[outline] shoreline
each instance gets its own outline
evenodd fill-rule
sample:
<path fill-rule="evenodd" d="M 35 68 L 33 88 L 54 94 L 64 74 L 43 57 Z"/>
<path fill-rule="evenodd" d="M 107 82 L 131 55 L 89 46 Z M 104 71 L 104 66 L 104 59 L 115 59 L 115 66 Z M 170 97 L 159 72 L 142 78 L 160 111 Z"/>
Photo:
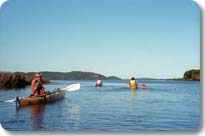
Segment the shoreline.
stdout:
<path fill-rule="evenodd" d="M 177 78 L 170 78 L 172 79 L 167 79 L 165 80 L 169 80 L 182 81 L 200 81 L 200 78 L 199 80 L 197 79 L 189 79 Z"/>
<path fill-rule="evenodd" d="M 91 80 L 95 81 L 97 79 L 101 79 L 105 81 L 108 80 L 125 80 L 129 81 L 131 79 L 122 79 L 118 77 L 114 76 L 104 76 L 104 75 L 92 72 L 73 71 L 69 72 L 55 72 L 43 71 L 41 72 L 44 76 L 43 80 L 46 84 L 50 82 L 50 80 Z M 22 72 L 0 72 L 0 90 L 14 89 L 16 90 L 24 88 L 30 85 L 33 78 L 34 72 L 30 72 L 26 73 Z M 200 81 L 200 70 L 197 70 L 193 69 L 185 72 L 183 77 L 179 78 L 158 79 L 156 78 L 136 78 L 136 80 L 165 80 L 184 81 Z"/>

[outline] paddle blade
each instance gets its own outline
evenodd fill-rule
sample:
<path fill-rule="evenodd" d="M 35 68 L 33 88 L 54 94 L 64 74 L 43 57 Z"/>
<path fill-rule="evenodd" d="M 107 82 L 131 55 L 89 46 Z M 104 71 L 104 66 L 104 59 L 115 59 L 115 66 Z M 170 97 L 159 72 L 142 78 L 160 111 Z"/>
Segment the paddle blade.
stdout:
<path fill-rule="evenodd" d="M 147 85 L 143 83 L 143 84 L 140 85 L 142 89 L 146 89 L 147 87 Z"/>
<path fill-rule="evenodd" d="M 9 100 L 5 100 L 4 102 L 15 102 L 16 100 L 17 99 L 13 99 Z"/>
<path fill-rule="evenodd" d="M 65 88 L 63 88 L 63 90 L 68 91 L 75 91 L 80 89 L 80 84 L 72 84 L 70 85 Z"/>

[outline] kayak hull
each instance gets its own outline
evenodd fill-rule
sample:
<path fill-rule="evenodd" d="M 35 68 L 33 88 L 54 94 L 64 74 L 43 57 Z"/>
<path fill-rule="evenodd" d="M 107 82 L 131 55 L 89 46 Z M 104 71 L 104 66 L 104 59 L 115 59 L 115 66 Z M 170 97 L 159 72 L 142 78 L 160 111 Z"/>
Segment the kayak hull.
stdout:
<path fill-rule="evenodd" d="M 102 84 L 96 84 L 96 87 L 102 87 Z"/>
<path fill-rule="evenodd" d="M 38 104 L 44 104 L 53 102 L 64 98 L 65 94 L 64 90 L 57 90 L 59 91 L 52 92 L 46 95 L 34 96 L 26 98 L 18 98 L 17 96 L 16 101 L 19 106 L 26 106 Z"/>

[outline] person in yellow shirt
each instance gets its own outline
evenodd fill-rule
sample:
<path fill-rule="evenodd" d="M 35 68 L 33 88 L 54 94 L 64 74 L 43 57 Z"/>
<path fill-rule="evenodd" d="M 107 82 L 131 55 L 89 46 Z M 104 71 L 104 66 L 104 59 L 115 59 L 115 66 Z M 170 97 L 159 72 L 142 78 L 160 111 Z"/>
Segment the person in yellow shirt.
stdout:
<path fill-rule="evenodd" d="M 132 77 L 129 83 L 129 88 L 132 89 L 137 89 L 137 83 L 134 77 Z"/>

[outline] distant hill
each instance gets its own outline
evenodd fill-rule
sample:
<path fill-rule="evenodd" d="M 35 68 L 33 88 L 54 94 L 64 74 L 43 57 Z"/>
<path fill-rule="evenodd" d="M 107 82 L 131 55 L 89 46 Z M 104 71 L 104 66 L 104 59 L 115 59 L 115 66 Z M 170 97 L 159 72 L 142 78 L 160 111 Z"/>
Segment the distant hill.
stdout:
<path fill-rule="evenodd" d="M 142 78 L 135 78 L 138 80 L 156 80 L 158 78 L 149 78 L 146 77 Z"/>
<path fill-rule="evenodd" d="M 98 79 L 107 80 L 121 80 L 120 78 L 113 76 L 107 77 L 103 75 L 91 72 L 74 71 L 70 72 L 54 72 L 44 71 L 40 73 L 44 74 L 43 75 L 43 82 L 45 83 L 49 83 L 49 80 L 94 80 Z M 0 72 L 0 90 L 3 89 L 11 89 L 15 88 L 16 89 L 23 88 L 31 84 L 31 80 L 32 80 L 35 74 L 35 72 L 30 72 L 26 73 L 22 72 Z"/>
<path fill-rule="evenodd" d="M 80 71 L 64 72 L 55 72 L 44 71 L 40 72 L 42 73 L 44 78 L 51 80 L 94 80 L 98 79 L 109 80 L 121 80 L 120 78 L 113 76 L 107 77 L 101 74 L 96 73 L 92 72 L 84 72 Z M 29 73 L 24 73 L 29 76 L 32 76 L 36 73 L 32 72 L 27 72 Z"/>
<path fill-rule="evenodd" d="M 115 76 L 110 76 L 106 78 L 108 79 L 106 80 L 123 80 Z"/>

